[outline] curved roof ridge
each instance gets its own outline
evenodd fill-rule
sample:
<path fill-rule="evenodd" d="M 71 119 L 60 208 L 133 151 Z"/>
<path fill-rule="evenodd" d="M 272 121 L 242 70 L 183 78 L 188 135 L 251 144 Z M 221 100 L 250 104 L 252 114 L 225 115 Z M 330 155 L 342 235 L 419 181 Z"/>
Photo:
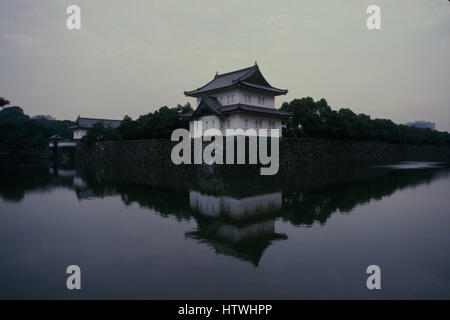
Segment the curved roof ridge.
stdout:
<path fill-rule="evenodd" d="M 264 89 L 265 87 L 254 83 L 243 81 L 242 82 L 244 85 L 256 88 L 260 88 Z M 269 89 L 276 91 L 280 93 L 286 94 L 289 91 L 286 89 L 282 89 L 274 87 L 269 85 L 270 86 Z"/>
<path fill-rule="evenodd" d="M 186 91 L 184 91 L 185 96 L 186 94 L 187 93 L 197 91 L 198 91 L 204 88 L 216 80 L 218 76 L 214 77 L 211 81 L 208 82 L 204 85 L 200 87 L 197 87 L 197 89 Z"/>
<path fill-rule="evenodd" d="M 270 94 L 277 95 L 286 94 L 288 90 L 279 89 L 271 86 L 262 74 L 257 64 L 253 65 L 253 66 L 245 68 L 222 74 L 218 74 L 210 81 L 201 87 L 193 90 L 184 91 L 185 96 L 191 96 L 198 97 L 209 93 L 228 89 L 242 84 L 249 87 L 260 90 L 265 91 Z"/>
<path fill-rule="evenodd" d="M 257 71 L 257 66 L 253 66 L 249 68 L 248 69 L 244 74 L 243 74 L 237 78 L 232 80 L 234 81 L 232 82 L 240 81 L 244 80 L 253 74 L 254 74 L 255 71 Z M 241 71 L 243 71 L 242 69 Z"/>
<path fill-rule="evenodd" d="M 114 121 L 121 121 L 123 120 L 114 119 L 98 118 L 94 118 L 86 117 L 78 116 L 77 119 L 81 119 L 94 120 L 99 120 Z"/>
<path fill-rule="evenodd" d="M 208 82 L 204 85 L 200 87 L 197 87 L 197 89 L 186 91 L 184 91 L 185 94 L 191 92 L 200 90 L 206 87 L 219 78 L 230 75 L 234 73 L 237 73 L 245 71 L 247 72 L 244 75 L 248 73 L 251 69 L 255 68 L 255 66 L 251 66 L 251 67 L 244 68 L 237 70 L 221 74 L 216 74 L 212 80 Z M 243 76 L 236 78 L 239 79 Z M 232 79 L 233 82 L 236 80 Z"/>
<path fill-rule="evenodd" d="M 247 72 L 250 71 L 250 70 L 255 68 L 255 64 L 254 66 L 243 68 L 236 70 L 220 74 L 217 74 L 217 77 L 220 77 L 232 74 L 232 73 L 236 73 L 246 71 L 247 69 Z"/>
<path fill-rule="evenodd" d="M 206 96 L 202 96 L 198 106 L 195 111 L 190 114 L 189 117 L 194 117 L 199 113 L 200 113 L 204 105 L 207 109 L 208 109 L 213 113 L 221 117 L 221 113 L 220 109 L 222 106 L 216 97 L 213 97 L 205 95 Z"/>

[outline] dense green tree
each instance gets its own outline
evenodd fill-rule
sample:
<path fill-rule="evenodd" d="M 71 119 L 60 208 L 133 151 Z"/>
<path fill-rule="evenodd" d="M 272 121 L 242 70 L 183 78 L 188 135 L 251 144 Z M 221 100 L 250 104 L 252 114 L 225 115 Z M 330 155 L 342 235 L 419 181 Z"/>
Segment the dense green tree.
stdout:
<path fill-rule="evenodd" d="M 181 128 L 187 128 L 189 124 L 185 121 L 179 119 L 180 113 L 192 112 L 193 110 L 189 103 L 183 106 L 179 105 L 173 108 L 168 108 L 166 105 L 153 113 L 151 112 L 141 116 L 136 120 L 132 120 L 130 116 L 125 116 L 121 124 L 117 129 L 119 138 L 123 140 L 138 139 L 169 138 L 174 129 Z"/>
<path fill-rule="evenodd" d="M 332 109 L 324 98 L 315 102 L 310 96 L 305 98 L 295 99 L 282 105 L 281 110 L 293 112 L 293 118 L 284 122 L 283 135 L 289 137 L 310 137 L 340 139 L 353 139 L 375 141 L 384 141 L 393 143 L 450 145 L 450 133 L 410 127 L 403 125 L 398 125 L 387 119 L 372 119 L 366 114 L 356 114 L 348 108 L 343 108 L 338 111 Z M 49 137 L 56 134 L 69 140 L 73 136 L 69 127 L 75 124 L 71 121 L 59 121 L 49 116 L 38 116 L 31 118 L 22 111 L 21 107 L 13 106 L 4 108 L 0 112 L 0 152 L 5 149 L 19 152 L 44 149 L 47 145 Z M 188 128 L 188 122 L 180 119 L 180 114 L 194 111 L 189 104 L 169 108 L 165 106 L 156 111 L 140 116 L 136 121 L 127 115 L 118 128 L 105 127 L 103 123 L 98 123 L 89 130 L 83 141 L 87 143 L 106 140 L 122 140 L 168 138 L 176 128 Z M 2 97 L 4 106 L 10 103 Z"/>
<path fill-rule="evenodd" d="M 13 122 L 18 121 L 29 120 L 30 118 L 28 115 L 24 114 L 23 109 L 17 106 L 13 106 L 2 109 L 0 112 L 0 121 L 5 122 Z"/>
<path fill-rule="evenodd" d="M 120 125 L 117 129 L 120 139 L 124 140 L 128 140 L 135 139 L 137 134 L 137 124 L 135 120 L 134 122 L 130 116 L 126 115 L 123 119 Z"/>
<path fill-rule="evenodd" d="M 75 124 L 71 121 L 67 121 L 48 120 L 44 118 L 33 119 L 26 115 L 20 107 L 15 106 L 5 108 L 0 111 L 0 145 L 1 149 L 7 152 L 25 152 L 42 150 L 47 147 L 49 137 L 56 134 L 64 138 L 71 138 L 71 132 L 69 127 Z"/>
<path fill-rule="evenodd" d="M 442 132 L 425 129 L 411 127 L 403 125 L 398 125 L 387 119 L 371 119 L 369 115 L 361 114 L 357 115 L 351 110 L 347 108 L 343 108 L 336 112 L 327 103 L 324 98 L 316 102 L 310 97 L 299 99 L 295 99 L 288 103 L 286 102 L 282 105 L 281 110 L 293 113 L 293 118 L 286 121 L 283 136 L 301 136 L 321 138 L 344 139 L 351 139 L 375 141 L 382 141 L 394 143 L 450 145 L 450 134 L 446 132 Z"/>
<path fill-rule="evenodd" d="M 83 142 L 90 144 L 97 141 L 106 141 L 117 140 L 119 139 L 119 135 L 118 130 L 110 126 L 105 126 L 103 122 L 98 122 L 93 125 L 87 132 L 87 133 L 82 139 Z"/>
<path fill-rule="evenodd" d="M 0 107 L 2 108 L 10 103 L 11 102 L 6 99 L 2 97 L 0 97 Z"/>

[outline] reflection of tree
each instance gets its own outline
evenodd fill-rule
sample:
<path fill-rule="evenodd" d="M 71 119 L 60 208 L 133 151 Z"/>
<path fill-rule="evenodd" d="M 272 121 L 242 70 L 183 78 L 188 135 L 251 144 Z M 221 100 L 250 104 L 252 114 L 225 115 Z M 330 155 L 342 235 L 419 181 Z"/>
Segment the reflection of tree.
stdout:
<path fill-rule="evenodd" d="M 189 201 L 188 203 L 189 196 L 187 190 L 174 192 L 174 190 L 166 188 L 148 187 L 144 188 L 138 185 L 122 185 L 122 187 L 118 189 L 121 195 L 122 201 L 127 205 L 134 203 L 138 203 L 140 206 L 154 210 L 164 217 L 174 216 L 179 220 L 186 219 L 190 219 L 192 216 L 189 209 Z"/>
<path fill-rule="evenodd" d="M 301 187 L 301 184 L 294 185 L 290 185 L 283 190 L 283 197 L 282 218 L 288 221 L 295 225 L 312 225 L 315 221 L 324 224 L 331 215 L 333 213 L 337 211 L 342 212 L 349 212 L 354 209 L 356 205 L 367 203 L 373 200 L 379 200 L 394 193 L 395 191 L 415 186 L 420 184 L 427 183 L 439 176 L 440 172 L 435 170 L 404 170 L 392 171 L 373 169 L 384 173 L 367 180 L 358 180 L 349 183 L 335 184 L 330 186 L 317 189 L 306 189 Z"/>
<path fill-rule="evenodd" d="M 423 170 L 394 170 L 353 166 L 338 167 L 334 166 L 306 167 L 291 172 L 282 172 L 274 177 L 260 177 L 258 171 L 251 168 L 233 169 L 206 170 L 202 167 L 195 167 L 188 170 L 147 172 L 142 167 L 122 170 L 116 167 L 96 167 L 92 166 L 80 167 L 75 171 L 44 167 L 23 167 L 12 170 L 1 169 L 0 196 L 7 200 L 20 201 L 27 192 L 45 190 L 60 186 L 73 189 L 81 201 L 88 197 L 104 197 L 108 195 L 119 195 L 126 206 L 136 203 L 142 207 L 151 209 L 164 217 L 174 217 L 178 220 L 194 220 L 197 224 L 196 229 L 186 233 L 186 237 L 208 244 L 218 253 L 229 255 L 258 265 L 263 253 L 274 241 L 288 238 L 283 234 L 277 233 L 275 229 L 275 220 L 282 219 L 296 225 L 311 225 L 317 222 L 323 225 L 334 212 L 349 212 L 357 205 L 380 199 L 390 195 L 396 191 L 429 182 L 443 174 L 447 174 L 447 169 L 434 168 Z"/>
<path fill-rule="evenodd" d="M 20 202 L 24 197 L 27 192 L 37 191 L 50 190 L 57 186 L 61 186 L 70 188 L 73 184 L 73 177 L 59 175 L 42 164 L 38 166 L 33 166 L 31 163 L 25 166 L 15 167 L 0 167 L 0 174 L 1 178 L 0 187 L 0 196 L 4 199 L 9 201 Z"/>
<path fill-rule="evenodd" d="M 123 173 L 108 168 L 103 168 L 96 170 L 92 167 L 84 168 L 79 168 L 78 171 L 85 181 L 87 186 L 91 191 L 91 197 L 103 197 L 113 192 L 120 195 L 123 202 L 126 206 L 136 203 L 143 207 L 154 210 L 162 216 L 167 217 L 170 215 L 175 216 L 178 220 L 191 218 L 191 214 L 189 208 L 189 194 L 187 189 L 177 189 L 151 184 L 147 185 L 135 184 L 129 175 L 124 178 Z"/>
<path fill-rule="evenodd" d="M 273 177 L 261 177 L 251 169 L 235 170 L 221 169 L 217 172 L 212 172 L 199 168 L 188 175 L 183 171 L 183 180 L 177 179 L 176 171 L 169 175 L 172 179 L 165 179 L 164 186 L 159 186 L 160 177 L 140 172 L 149 178 L 146 186 L 133 184 L 135 178 L 122 172 L 116 175 L 114 170 L 102 168 L 100 176 L 105 177 L 102 181 L 92 179 L 105 189 L 114 187 L 127 205 L 135 202 L 144 207 L 153 209 L 163 216 L 174 216 L 178 219 L 194 219 L 197 224 L 196 230 L 186 233 L 186 237 L 195 239 L 210 246 L 218 253 L 229 255 L 252 263 L 257 266 L 264 252 L 275 240 L 286 239 L 286 235 L 275 232 L 275 219 L 280 218 L 295 225 L 311 225 L 316 222 L 324 224 L 334 211 L 349 212 L 357 205 L 380 199 L 391 194 L 397 190 L 429 182 L 443 172 L 437 169 L 426 170 L 391 171 L 387 169 L 350 166 L 329 166 L 325 167 L 311 167 Z M 279 205 L 272 201 L 280 194 Z M 91 176 L 99 177 L 99 171 L 91 172 Z"/>
<path fill-rule="evenodd" d="M 0 194 L 4 199 L 20 201 L 26 192 L 50 189 L 57 186 L 72 188 L 80 195 L 82 190 L 91 197 L 103 197 L 107 195 L 120 194 L 124 204 L 137 203 L 144 207 L 153 209 L 165 216 L 173 215 L 179 218 L 189 218 L 196 215 L 189 205 L 189 190 L 193 189 L 214 196 L 225 196 L 240 199 L 282 191 L 282 207 L 274 210 L 270 213 L 270 217 L 280 217 L 296 225 L 303 224 L 309 225 L 316 221 L 323 224 L 334 211 L 348 212 L 357 205 L 379 199 L 401 189 L 424 183 L 428 183 L 441 173 L 442 169 L 412 170 L 398 170 L 392 171 L 382 168 L 353 167 L 337 168 L 333 166 L 304 168 L 299 171 L 284 173 L 274 177 L 260 177 L 255 170 L 225 170 L 211 175 L 200 170 L 194 170 L 187 175 L 184 171 L 179 179 L 177 171 L 162 175 L 130 170 L 120 170 L 113 168 L 93 167 L 77 168 L 77 173 L 86 185 L 82 187 L 74 183 L 74 176 L 59 174 L 57 168 L 23 166 L 14 168 L 0 168 L 1 177 Z"/>

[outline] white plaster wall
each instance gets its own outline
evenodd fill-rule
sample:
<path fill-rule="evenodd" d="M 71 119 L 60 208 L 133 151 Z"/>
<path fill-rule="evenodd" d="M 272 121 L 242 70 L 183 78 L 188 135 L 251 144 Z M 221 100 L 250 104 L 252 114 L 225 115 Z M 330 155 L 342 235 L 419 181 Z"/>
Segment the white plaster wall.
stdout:
<path fill-rule="evenodd" d="M 265 95 L 241 89 L 233 89 L 216 93 L 210 94 L 210 96 L 217 97 L 218 101 L 224 106 L 228 105 L 237 104 L 238 103 L 270 108 L 275 108 L 275 96 Z M 197 99 L 197 107 L 199 104 L 201 99 L 199 96 Z M 249 103 L 249 100 L 245 98 L 246 95 L 251 97 Z M 264 102 L 262 99 L 257 98 L 264 98 Z"/>
<path fill-rule="evenodd" d="M 226 105 L 230 105 L 239 103 L 239 90 L 237 89 L 233 89 L 231 90 L 225 91 L 218 93 L 210 95 L 216 97 L 217 97 L 218 101 L 224 106 Z"/>
<path fill-rule="evenodd" d="M 74 186 L 78 188 L 83 188 L 87 187 L 87 184 L 83 178 L 79 176 L 75 176 L 74 179 Z"/>
<path fill-rule="evenodd" d="M 201 121 L 201 125 L 202 135 L 208 129 L 214 128 L 217 129 L 221 130 L 221 124 L 223 120 L 221 120 L 218 116 L 212 115 L 207 115 L 209 116 L 204 116 L 194 121 L 192 119 L 189 124 L 189 128 L 191 136 L 195 136 L 194 135 L 195 130 L 200 130 L 200 123 Z"/>
<path fill-rule="evenodd" d="M 82 139 L 86 134 L 87 132 L 87 130 L 83 129 L 75 129 L 73 132 L 73 139 L 76 140 Z"/>
<path fill-rule="evenodd" d="M 74 147 L 78 144 L 76 142 L 68 141 L 65 142 L 59 141 L 57 144 L 58 147 Z M 54 142 L 49 142 L 49 147 L 52 148 L 54 147 Z"/>
<path fill-rule="evenodd" d="M 208 129 L 213 127 L 220 130 L 224 136 L 227 129 L 268 129 L 266 130 L 274 129 L 278 129 L 280 138 L 282 135 L 282 123 L 281 119 L 254 115 L 250 114 L 240 113 L 234 113 L 236 114 L 231 114 L 222 118 L 220 118 L 214 115 L 210 115 L 201 117 L 196 121 L 202 121 L 202 134 Z M 194 126 L 197 125 L 194 121 L 190 121 L 190 132 L 193 137 L 194 134 Z M 256 121 L 261 121 L 261 126 L 256 127 Z M 246 119 L 247 121 L 247 127 L 246 124 Z M 270 125 L 272 122 L 272 126 Z"/>
<path fill-rule="evenodd" d="M 66 142 L 60 142 L 58 143 L 58 147 L 74 147 L 78 144 L 75 142 L 68 141 Z"/>
<path fill-rule="evenodd" d="M 237 89 L 231 89 L 233 90 L 229 90 L 211 94 L 209 94 L 209 96 L 216 97 L 221 104 L 222 105 L 230 105 L 239 103 L 239 90 Z M 198 97 L 197 98 L 197 106 L 198 106 L 202 98 Z"/>
<path fill-rule="evenodd" d="M 212 115 L 207 115 L 209 116 L 205 116 L 201 117 L 203 128 L 203 132 L 208 129 L 214 128 L 219 129 L 220 129 L 220 119 L 218 116 Z"/>
<path fill-rule="evenodd" d="M 274 108 L 275 108 L 275 98 L 274 96 L 264 95 L 250 91 L 247 91 L 243 89 L 239 90 L 239 100 L 241 104 L 245 104 L 257 106 L 261 107 Z M 246 95 L 251 97 L 250 98 L 250 103 L 249 100 L 245 98 Z M 264 98 L 264 103 L 260 100 L 257 98 Z"/>
<path fill-rule="evenodd" d="M 237 129 L 241 128 L 241 121 L 240 114 L 231 114 L 223 118 L 226 125 L 224 126 L 226 130 L 227 129 Z"/>
<path fill-rule="evenodd" d="M 240 128 L 244 130 L 249 129 L 278 129 L 280 138 L 282 133 L 281 131 L 282 123 L 281 119 L 261 116 L 250 114 L 240 113 L 230 115 L 230 119 L 232 119 L 232 129 Z M 256 121 L 261 121 L 261 126 L 258 125 L 258 128 L 256 128 Z M 271 128 L 270 123 L 273 123 Z M 247 124 L 246 122 L 247 119 Z"/>

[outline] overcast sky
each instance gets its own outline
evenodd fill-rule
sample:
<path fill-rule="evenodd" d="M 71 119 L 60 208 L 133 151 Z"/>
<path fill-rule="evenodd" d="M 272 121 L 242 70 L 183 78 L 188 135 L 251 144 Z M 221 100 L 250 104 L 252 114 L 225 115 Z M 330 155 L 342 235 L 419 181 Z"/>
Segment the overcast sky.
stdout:
<path fill-rule="evenodd" d="M 46 0 L 38 1 L 16 0 L 0 0 L 0 95 L 10 100 L 12 105 L 19 105 L 30 115 L 49 114 L 59 119 L 74 119 L 80 114 L 87 117 L 122 118 L 126 113 L 135 118 L 165 105 L 172 106 L 190 101 L 182 92 L 196 88 L 211 80 L 216 71 L 220 73 L 253 65 L 256 60 L 266 78 L 273 86 L 289 89 L 289 94 L 276 99 L 277 108 L 285 101 L 308 96 L 318 99 L 325 98 L 334 109 L 348 107 L 358 113 L 366 113 L 375 118 L 389 118 L 399 123 L 417 120 L 436 121 L 438 129 L 450 131 L 450 4 L 448 0 L 371 0 L 321 1 L 209 0 L 205 1 L 91 0 Z M 82 30 L 72 32 L 66 28 L 66 7 L 74 3 L 81 7 Z M 374 3 L 381 7 L 382 30 L 369 31 L 366 26 L 366 7 Z"/>

